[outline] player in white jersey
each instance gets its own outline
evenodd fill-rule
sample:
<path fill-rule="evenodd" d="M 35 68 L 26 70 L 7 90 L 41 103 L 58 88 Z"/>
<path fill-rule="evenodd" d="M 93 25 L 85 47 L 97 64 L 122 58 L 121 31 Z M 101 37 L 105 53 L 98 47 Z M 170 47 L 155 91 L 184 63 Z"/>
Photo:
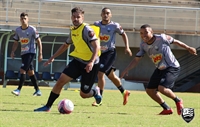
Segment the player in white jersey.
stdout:
<path fill-rule="evenodd" d="M 170 44 L 174 44 L 183 48 L 184 48 L 190 52 L 191 54 L 196 55 L 196 49 L 187 45 L 184 43 L 171 37 L 171 36 L 165 34 L 161 34 L 159 35 L 153 34 L 153 31 L 151 27 L 147 24 L 141 26 L 140 30 L 140 34 L 142 41 L 140 45 L 140 50 L 136 55 L 136 56 L 125 69 L 121 74 L 120 78 L 124 77 L 128 72 L 130 70 L 135 67 L 144 55 L 146 53 L 152 61 L 155 64 L 156 68 L 150 79 L 150 80 L 146 89 L 146 93 L 163 108 L 163 111 L 158 114 L 162 115 L 166 115 L 174 113 L 173 112 L 172 108 L 169 107 L 162 98 L 158 92 L 158 91 L 164 95 L 174 100 L 177 108 L 177 112 L 179 116 L 183 107 L 183 103 L 182 99 L 179 99 L 171 89 L 174 85 L 175 81 L 176 80 L 178 76 L 180 71 L 180 67 L 179 63 L 173 54 L 170 47 Z"/>
<path fill-rule="evenodd" d="M 105 85 L 105 81 L 104 76 L 106 73 L 106 76 L 110 79 L 123 95 L 123 105 L 127 105 L 126 104 L 128 101 L 128 96 L 130 95 L 130 91 L 124 89 L 120 80 L 115 73 L 116 68 L 114 67 L 114 63 L 116 58 L 117 52 L 116 54 L 115 45 L 116 42 L 115 37 L 117 32 L 122 38 L 124 42 L 125 46 L 125 53 L 128 53 L 131 57 L 132 55 L 132 53 L 129 47 L 128 37 L 127 36 L 125 32 L 120 25 L 121 24 L 111 21 L 112 14 L 110 9 L 105 7 L 105 8 L 102 9 L 101 14 L 102 19 L 101 21 L 97 21 L 93 24 L 99 26 L 101 30 L 100 35 L 101 48 L 100 65 L 100 69 L 98 73 L 98 86 L 100 89 L 101 96 L 103 94 L 103 90 Z M 98 104 L 95 102 L 91 105 L 93 106 L 97 106 L 102 105 L 100 104 L 102 103 Z"/>
<path fill-rule="evenodd" d="M 41 91 L 40 91 L 37 83 L 37 79 L 34 73 L 34 68 L 33 63 L 35 56 L 36 52 L 36 48 L 35 41 L 37 41 L 37 44 L 39 48 L 39 52 L 38 59 L 39 63 L 43 59 L 42 52 L 42 47 L 41 40 L 40 40 L 38 32 L 37 33 L 36 28 L 28 24 L 28 14 L 23 12 L 23 13 L 20 14 L 20 18 L 21 26 L 17 28 L 16 28 L 14 37 L 12 38 L 15 40 L 13 45 L 12 48 L 11 57 L 13 60 L 15 55 L 14 53 L 16 50 L 18 46 L 18 42 L 20 42 L 21 46 L 21 54 L 22 64 L 20 70 L 21 77 L 20 78 L 19 84 L 17 89 L 11 92 L 15 95 L 19 97 L 21 89 L 25 81 L 26 77 L 26 73 L 28 73 L 29 76 L 33 85 L 34 85 L 35 91 L 33 94 L 35 96 L 41 96 Z"/>

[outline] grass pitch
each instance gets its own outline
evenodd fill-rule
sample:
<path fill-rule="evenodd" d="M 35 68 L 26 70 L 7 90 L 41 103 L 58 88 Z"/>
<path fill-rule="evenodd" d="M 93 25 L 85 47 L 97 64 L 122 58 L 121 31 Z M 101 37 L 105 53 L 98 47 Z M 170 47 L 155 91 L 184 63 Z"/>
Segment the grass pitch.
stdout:
<path fill-rule="evenodd" d="M 173 108 L 174 112 L 172 115 L 162 116 L 156 115 L 163 110 L 157 103 L 150 99 L 150 97 L 143 91 L 132 91 L 130 96 L 127 105 L 123 106 L 123 100 L 122 96 L 119 91 L 115 90 L 105 90 L 103 98 L 103 105 L 99 107 L 92 107 L 91 105 L 94 100 L 93 98 L 86 99 L 82 99 L 79 95 L 79 91 L 77 89 L 73 89 L 63 90 L 59 98 L 55 102 L 50 112 L 44 112 L 40 113 L 36 112 L 33 112 L 33 109 L 37 108 L 45 104 L 48 98 L 50 92 L 52 88 L 48 87 L 40 87 L 43 96 L 37 97 L 33 97 L 32 95 L 34 91 L 33 87 L 25 86 L 22 89 L 20 96 L 15 96 L 10 93 L 17 87 L 15 86 L 6 86 L 8 87 L 3 89 L 1 85 L 0 92 L 0 127 L 200 127 L 200 93 L 176 93 L 179 97 L 183 99 L 184 107 L 194 108 L 195 113 L 195 117 L 190 123 L 186 123 L 181 116 L 177 115 L 175 103 L 170 99 L 162 96 L 168 104 Z M 73 102 L 75 106 L 74 110 L 71 114 L 67 115 L 59 114 L 57 109 L 57 105 L 60 100 L 65 98 L 69 98 Z"/>

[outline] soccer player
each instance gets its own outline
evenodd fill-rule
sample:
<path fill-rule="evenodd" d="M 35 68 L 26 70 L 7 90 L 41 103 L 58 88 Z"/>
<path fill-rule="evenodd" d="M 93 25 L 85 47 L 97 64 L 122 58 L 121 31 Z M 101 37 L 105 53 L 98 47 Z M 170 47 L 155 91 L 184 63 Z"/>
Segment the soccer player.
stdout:
<path fill-rule="evenodd" d="M 26 78 L 26 74 L 27 72 L 29 76 L 33 85 L 34 85 L 35 91 L 33 94 L 35 96 L 41 96 L 41 91 L 40 91 L 38 86 L 37 79 L 34 73 L 34 68 L 33 63 L 36 53 L 36 49 L 35 40 L 37 43 L 37 45 L 39 48 L 38 62 L 42 61 L 43 58 L 42 53 L 42 47 L 41 40 L 37 31 L 36 32 L 36 28 L 28 24 L 29 19 L 28 18 L 28 14 L 23 12 L 23 13 L 20 14 L 20 18 L 21 26 L 16 28 L 14 37 L 12 38 L 15 40 L 13 44 L 11 53 L 11 57 L 13 60 L 15 55 L 14 53 L 16 50 L 18 46 L 18 42 L 20 42 L 21 46 L 21 54 L 22 64 L 20 69 L 20 73 L 21 75 L 18 87 L 16 90 L 12 91 L 12 94 L 19 96 L 21 90 Z"/>
<path fill-rule="evenodd" d="M 114 71 L 117 69 L 114 67 L 114 63 L 117 55 L 115 47 L 116 40 L 115 39 L 116 33 L 118 33 L 122 38 L 124 42 L 125 46 L 125 54 L 128 53 L 131 57 L 132 55 L 132 53 L 129 47 L 128 37 L 127 36 L 125 32 L 120 25 L 121 24 L 111 21 L 112 14 L 110 9 L 105 7 L 105 8 L 102 9 L 101 14 L 102 19 L 101 21 L 97 21 L 93 24 L 99 26 L 101 30 L 100 35 L 101 47 L 101 51 L 102 53 L 100 57 L 100 69 L 98 73 L 98 87 L 100 88 L 100 92 L 102 96 L 105 84 L 105 80 L 104 75 L 105 75 L 110 79 L 123 95 L 123 105 L 127 105 L 126 104 L 128 101 L 128 96 L 130 95 L 130 91 L 124 89 L 122 85 L 121 81 L 118 76 L 117 77 Z M 98 105 L 95 101 L 92 105 L 93 106 L 98 106 L 102 104 L 102 102 L 99 104 Z"/>
<path fill-rule="evenodd" d="M 44 63 L 45 66 L 53 62 L 54 58 L 55 58 L 64 52 L 68 48 L 70 44 L 73 44 L 75 48 L 70 54 L 70 56 L 74 57 L 74 58 L 63 71 L 60 77 L 57 81 L 50 94 L 47 102 L 46 105 L 40 108 L 33 110 L 37 112 L 48 111 L 49 111 L 52 106 L 54 102 L 59 96 L 62 89 L 65 84 L 69 82 L 73 79 L 75 79 L 81 76 L 81 80 L 80 95 L 83 98 L 88 98 L 93 97 L 95 98 L 97 103 L 101 103 L 101 96 L 98 88 L 96 89 L 92 89 L 92 87 L 95 81 L 99 68 L 100 45 L 99 39 L 99 35 L 100 28 L 96 26 L 91 27 L 87 24 L 83 22 L 84 18 L 84 12 L 81 8 L 77 7 L 76 7 L 71 10 L 72 17 L 71 15 L 71 19 L 74 26 L 71 29 L 70 35 L 66 41 L 58 50 L 48 61 Z"/>
<path fill-rule="evenodd" d="M 183 48 L 184 48 L 190 52 L 191 54 L 196 55 L 196 49 L 187 45 L 180 41 L 175 39 L 172 37 L 168 35 L 164 34 L 154 34 L 152 28 L 147 24 L 141 26 L 140 30 L 140 34 L 142 41 L 140 45 L 140 49 L 136 56 L 124 70 L 121 74 L 120 78 L 124 77 L 128 72 L 130 70 L 135 67 L 144 55 L 146 53 L 152 61 L 155 64 L 156 68 L 151 77 L 146 89 L 146 93 L 156 102 L 163 108 L 163 111 L 158 114 L 162 115 L 166 115 L 174 113 L 173 112 L 172 108 L 170 108 L 162 98 L 158 92 L 159 92 L 166 96 L 170 98 L 175 102 L 177 110 L 178 115 L 180 115 L 183 107 L 183 103 L 182 99 L 178 98 L 175 94 L 171 89 L 174 85 L 175 81 L 177 78 L 179 74 L 180 70 L 180 65 L 179 63 L 173 54 L 170 47 L 170 44 L 174 44 Z"/>

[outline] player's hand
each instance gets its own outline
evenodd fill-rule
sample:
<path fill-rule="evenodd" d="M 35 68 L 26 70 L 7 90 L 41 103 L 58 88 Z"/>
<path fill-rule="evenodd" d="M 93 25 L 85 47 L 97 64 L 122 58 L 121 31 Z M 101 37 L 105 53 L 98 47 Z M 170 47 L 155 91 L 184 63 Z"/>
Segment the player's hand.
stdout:
<path fill-rule="evenodd" d="M 123 70 L 120 76 L 120 79 L 122 79 L 125 75 L 128 76 L 128 70 L 124 70 L 124 72 Z"/>
<path fill-rule="evenodd" d="M 92 70 L 94 63 L 95 62 L 89 62 L 86 66 L 85 68 L 87 73 L 88 73 Z"/>
<path fill-rule="evenodd" d="M 128 52 L 129 56 L 132 56 L 132 52 L 131 52 L 130 48 L 126 48 L 125 50 L 125 54 L 127 54 Z"/>
<path fill-rule="evenodd" d="M 192 54 L 195 55 L 197 55 L 196 49 L 192 47 L 189 47 L 188 51 Z"/>
<path fill-rule="evenodd" d="M 39 55 L 38 58 L 38 62 L 41 62 L 43 59 L 43 55 Z"/>
<path fill-rule="evenodd" d="M 54 58 L 51 58 L 42 65 L 45 66 L 45 67 L 52 63 L 54 60 Z"/>
<path fill-rule="evenodd" d="M 12 51 L 10 55 L 12 59 L 16 58 L 14 57 L 15 55 L 13 51 Z"/>

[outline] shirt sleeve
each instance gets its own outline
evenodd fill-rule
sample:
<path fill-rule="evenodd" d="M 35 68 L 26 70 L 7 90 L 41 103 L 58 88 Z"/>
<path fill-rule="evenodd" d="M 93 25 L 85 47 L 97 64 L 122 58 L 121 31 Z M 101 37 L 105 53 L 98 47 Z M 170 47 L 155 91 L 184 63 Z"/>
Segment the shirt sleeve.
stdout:
<path fill-rule="evenodd" d="M 73 42 L 71 38 L 71 31 L 66 41 L 66 44 L 72 44 Z"/>
<path fill-rule="evenodd" d="M 116 32 L 121 35 L 122 33 L 123 35 L 124 31 L 122 27 L 119 23 L 115 23 L 116 25 Z"/>
<path fill-rule="evenodd" d="M 170 44 L 172 44 L 174 42 L 174 38 L 170 36 L 165 34 L 161 34 L 162 37 L 164 41 L 165 41 Z"/>
<path fill-rule="evenodd" d="M 143 48 L 142 43 L 141 42 L 140 47 L 139 51 L 136 53 L 136 57 L 143 57 L 146 52 L 145 52 Z"/>
<path fill-rule="evenodd" d="M 39 38 L 39 34 L 36 28 L 34 26 L 33 28 L 34 32 L 34 36 L 36 40 Z"/>
<path fill-rule="evenodd" d="M 16 28 L 15 33 L 13 37 L 14 40 L 19 41 L 19 37 L 17 33 L 17 29 Z"/>
<path fill-rule="evenodd" d="M 86 25 L 84 29 L 83 36 L 83 37 L 86 42 L 90 42 L 98 39 L 96 36 L 95 32 L 94 31 L 91 27 Z"/>

